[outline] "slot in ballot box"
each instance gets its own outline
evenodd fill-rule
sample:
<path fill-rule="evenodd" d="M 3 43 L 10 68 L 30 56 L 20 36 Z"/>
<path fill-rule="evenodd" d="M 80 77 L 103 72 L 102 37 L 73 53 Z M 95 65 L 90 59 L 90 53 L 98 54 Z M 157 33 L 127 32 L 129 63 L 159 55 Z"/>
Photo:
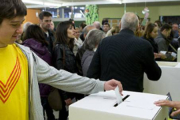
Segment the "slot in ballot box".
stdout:
<path fill-rule="evenodd" d="M 168 118 L 168 108 L 166 107 L 159 107 L 155 105 L 154 104 L 155 101 L 168 99 L 168 97 L 164 95 L 160 95 L 143 93 L 133 92 L 123 91 L 123 97 L 125 97 L 128 95 L 130 96 L 127 98 L 121 103 L 116 106 L 116 99 L 115 92 L 113 91 L 109 91 L 105 92 L 101 92 L 94 94 L 92 94 L 82 99 L 71 105 L 70 104 L 69 111 L 69 120 L 167 120 Z"/>

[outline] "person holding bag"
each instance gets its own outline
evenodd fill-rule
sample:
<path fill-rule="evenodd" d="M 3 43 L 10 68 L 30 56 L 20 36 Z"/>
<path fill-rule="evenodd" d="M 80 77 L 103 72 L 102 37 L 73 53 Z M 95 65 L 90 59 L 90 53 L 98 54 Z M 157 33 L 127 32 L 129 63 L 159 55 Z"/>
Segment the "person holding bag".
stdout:
<path fill-rule="evenodd" d="M 68 21 L 64 21 L 66 22 L 61 22 L 57 27 L 56 36 L 55 45 L 53 53 L 55 55 L 53 55 L 55 66 L 58 70 L 61 69 L 67 70 L 68 72 L 75 73 L 77 72 L 76 62 L 75 61 L 75 57 L 73 53 L 74 41 L 75 35 L 75 31 L 72 22 Z M 68 111 L 66 110 L 66 106 L 70 106 L 68 105 L 72 104 L 72 99 L 75 98 L 75 94 L 73 93 L 67 92 L 60 90 L 60 95 L 62 99 L 62 108 L 60 111 L 59 116 L 59 120 L 66 120 L 68 116 Z"/>

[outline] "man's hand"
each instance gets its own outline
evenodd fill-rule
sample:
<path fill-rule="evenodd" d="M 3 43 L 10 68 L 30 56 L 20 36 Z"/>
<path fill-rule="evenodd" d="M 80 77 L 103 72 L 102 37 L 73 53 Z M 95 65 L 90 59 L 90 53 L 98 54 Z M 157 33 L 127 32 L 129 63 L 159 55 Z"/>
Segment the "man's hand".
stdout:
<path fill-rule="evenodd" d="M 120 91 L 119 91 L 121 95 L 123 95 L 122 92 L 123 88 L 121 82 L 113 79 L 110 80 L 106 82 L 105 81 L 104 88 L 106 90 L 113 90 L 118 86 Z"/>
<path fill-rule="evenodd" d="M 160 53 L 158 53 L 161 59 L 166 59 L 168 57 L 164 54 Z"/>
<path fill-rule="evenodd" d="M 165 59 L 166 59 L 166 55 L 165 55 L 161 53 L 154 53 L 154 59 L 158 58 Z"/>
<path fill-rule="evenodd" d="M 176 111 L 172 112 L 171 115 L 172 116 L 176 116 L 174 115 L 180 114 L 180 102 L 174 101 L 162 100 L 158 100 L 160 101 L 156 101 L 154 104 L 158 106 L 166 106 L 174 108 L 176 108 Z"/>
<path fill-rule="evenodd" d="M 154 53 L 154 59 L 159 58 L 161 58 L 160 54 L 156 53 Z"/>
<path fill-rule="evenodd" d="M 67 99 L 66 98 L 65 102 L 67 106 L 68 106 L 72 104 L 72 102 L 71 98 Z"/>

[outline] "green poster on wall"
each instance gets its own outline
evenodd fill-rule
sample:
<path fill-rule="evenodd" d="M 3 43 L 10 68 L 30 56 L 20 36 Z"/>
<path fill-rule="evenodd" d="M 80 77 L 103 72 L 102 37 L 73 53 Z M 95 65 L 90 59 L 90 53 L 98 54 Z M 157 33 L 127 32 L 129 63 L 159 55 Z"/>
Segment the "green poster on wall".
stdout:
<path fill-rule="evenodd" d="M 98 21 L 99 19 L 98 10 L 98 6 L 96 5 L 86 5 L 85 15 L 86 17 L 86 23 L 87 25 L 91 25 L 94 21 Z"/>

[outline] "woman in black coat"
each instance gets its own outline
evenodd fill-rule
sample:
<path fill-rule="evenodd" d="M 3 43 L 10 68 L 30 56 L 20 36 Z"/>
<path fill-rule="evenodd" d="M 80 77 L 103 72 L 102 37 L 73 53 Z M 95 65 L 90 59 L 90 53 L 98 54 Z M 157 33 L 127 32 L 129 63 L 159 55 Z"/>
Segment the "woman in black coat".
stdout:
<path fill-rule="evenodd" d="M 157 60 L 165 59 L 167 57 L 161 53 L 159 53 L 158 48 L 158 46 L 154 39 L 157 37 L 158 33 L 158 26 L 155 26 L 157 25 L 153 23 L 149 23 L 146 27 L 144 34 L 142 38 L 148 41 L 150 41 L 148 42 L 152 45 L 154 54 L 154 58 Z"/>
<path fill-rule="evenodd" d="M 143 36 L 143 38 L 150 42 L 151 46 L 152 45 L 154 52 L 154 53 L 158 53 L 158 46 L 156 42 L 155 43 L 154 38 L 156 38 L 158 34 L 158 27 L 154 24 L 153 23 L 149 23 L 146 27 L 145 32 Z"/>
<path fill-rule="evenodd" d="M 55 45 L 53 53 L 54 66 L 59 70 L 59 69 L 63 69 L 67 71 L 72 73 L 76 73 L 77 71 L 76 63 L 75 61 L 75 57 L 73 53 L 74 42 L 75 34 L 74 28 L 72 22 L 68 21 L 64 21 L 64 22 L 59 23 L 56 30 L 56 36 Z M 75 94 L 69 93 L 70 92 L 60 91 L 60 93 L 62 100 L 62 110 L 60 110 L 59 116 L 59 120 L 67 120 L 68 115 L 68 111 L 66 109 L 71 103 L 72 105 L 72 99 L 75 98 Z"/>

